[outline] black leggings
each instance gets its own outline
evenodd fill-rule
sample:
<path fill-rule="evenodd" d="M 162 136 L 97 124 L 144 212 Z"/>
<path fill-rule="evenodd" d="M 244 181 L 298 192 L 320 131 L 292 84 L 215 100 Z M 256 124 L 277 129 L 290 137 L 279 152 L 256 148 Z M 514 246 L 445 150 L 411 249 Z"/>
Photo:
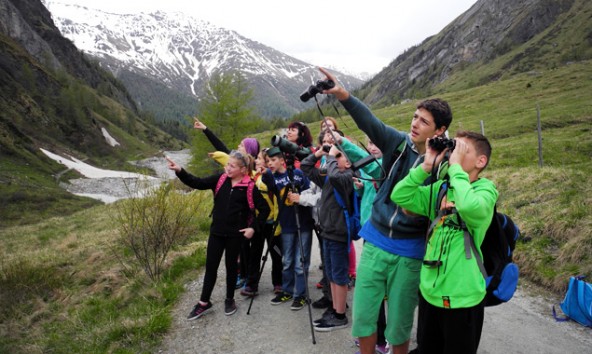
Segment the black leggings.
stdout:
<path fill-rule="evenodd" d="M 271 258 L 271 272 L 272 284 L 275 286 L 282 286 L 282 270 L 283 268 L 281 250 L 281 241 L 280 236 L 273 236 L 272 233 L 274 231 L 273 224 L 266 223 L 261 232 L 256 233 L 251 240 L 251 246 L 249 258 L 249 270 L 247 284 L 250 288 L 256 290 L 258 289 L 259 275 L 265 240 L 266 241 L 269 249 L 269 254 Z"/>
<path fill-rule="evenodd" d="M 224 252 L 225 255 L 226 277 L 226 299 L 234 299 L 235 286 L 237 278 L 237 258 L 240 252 L 244 236 L 218 236 L 211 234 L 208 240 L 206 255 L 206 267 L 202 292 L 200 298 L 201 302 L 209 302 L 217 277 L 217 273 Z"/>

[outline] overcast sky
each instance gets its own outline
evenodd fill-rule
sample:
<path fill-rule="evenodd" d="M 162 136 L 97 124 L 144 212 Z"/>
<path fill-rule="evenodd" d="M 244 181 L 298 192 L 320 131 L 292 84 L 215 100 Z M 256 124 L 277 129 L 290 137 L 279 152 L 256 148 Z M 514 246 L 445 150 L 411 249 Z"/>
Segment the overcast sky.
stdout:
<path fill-rule="evenodd" d="M 340 0 L 295 1 L 275 0 L 140 0 L 55 0 L 64 3 L 73 3 L 110 12 L 125 13 L 151 12 L 157 10 L 172 12 L 177 11 L 208 21 L 218 26 L 233 30 L 250 39 L 255 40 L 297 58 L 315 65 L 346 69 L 351 72 L 376 74 L 406 49 L 437 33 L 453 20 L 470 8 L 477 0 L 454 0 L 450 1 L 436 0 Z"/>

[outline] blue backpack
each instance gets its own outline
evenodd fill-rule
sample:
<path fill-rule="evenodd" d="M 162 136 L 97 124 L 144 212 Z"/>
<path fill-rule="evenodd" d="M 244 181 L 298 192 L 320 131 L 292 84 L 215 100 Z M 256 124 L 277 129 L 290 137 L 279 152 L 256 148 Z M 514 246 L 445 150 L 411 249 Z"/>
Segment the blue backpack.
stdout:
<path fill-rule="evenodd" d="M 343 210 L 347 226 L 348 232 L 348 248 L 351 243 L 351 240 L 356 240 L 360 239 L 359 232 L 361 228 L 361 218 L 360 211 L 361 199 L 355 189 L 353 189 L 351 200 L 350 199 L 351 211 L 344 199 L 334 187 L 333 189 L 335 198 L 337 202 Z"/>
<path fill-rule="evenodd" d="M 592 327 L 592 284 L 588 283 L 583 280 L 585 276 L 579 276 L 575 277 L 571 277 L 569 282 L 568 289 L 563 300 L 560 304 L 561 311 L 568 317 L 564 318 L 557 317 L 555 306 L 552 307 L 553 315 L 557 321 L 565 321 L 571 319 L 587 327 Z"/>

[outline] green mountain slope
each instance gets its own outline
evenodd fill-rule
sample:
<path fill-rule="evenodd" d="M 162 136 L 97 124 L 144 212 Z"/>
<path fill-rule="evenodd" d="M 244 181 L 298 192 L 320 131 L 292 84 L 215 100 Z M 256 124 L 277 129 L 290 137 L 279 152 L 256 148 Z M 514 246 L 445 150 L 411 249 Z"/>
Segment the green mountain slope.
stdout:
<path fill-rule="evenodd" d="M 67 211 L 95 203 L 85 198 L 74 197 L 58 187 L 58 182 L 55 177 L 65 169 L 41 154 L 40 147 L 53 152 L 72 156 L 98 166 L 122 169 L 131 169 L 125 161 L 155 153 L 160 148 L 182 148 L 182 144 L 139 115 L 135 104 L 123 86 L 110 74 L 99 68 L 97 64 L 90 62 L 66 39 L 62 37 L 52 21 L 49 13 L 38 0 L 14 1 L 0 0 L 0 6 L 3 10 L 0 16 L 0 103 L 0 213 L 0 226 L 19 222 L 28 222 L 30 216 L 22 211 L 34 211 L 36 220 L 47 215 L 62 215 Z M 121 144 L 115 147 L 109 145 L 103 135 L 103 128 Z"/>

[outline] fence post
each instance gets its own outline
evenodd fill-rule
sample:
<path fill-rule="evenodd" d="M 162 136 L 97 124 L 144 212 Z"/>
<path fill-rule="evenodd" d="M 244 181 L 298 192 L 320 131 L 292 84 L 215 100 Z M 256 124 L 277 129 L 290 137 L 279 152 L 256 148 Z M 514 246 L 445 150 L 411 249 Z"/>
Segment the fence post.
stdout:
<path fill-rule="evenodd" d="M 485 135 L 484 126 L 484 122 L 482 119 L 480 122 L 481 129 L 481 133 L 484 137 Z"/>
<path fill-rule="evenodd" d="M 543 162 L 542 141 L 542 131 L 540 113 L 540 107 L 538 103 L 537 106 L 537 122 L 538 142 L 538 153 L 539 161 L 538 163 L 540 168 L 544 167 L 543 166 Z"/>

